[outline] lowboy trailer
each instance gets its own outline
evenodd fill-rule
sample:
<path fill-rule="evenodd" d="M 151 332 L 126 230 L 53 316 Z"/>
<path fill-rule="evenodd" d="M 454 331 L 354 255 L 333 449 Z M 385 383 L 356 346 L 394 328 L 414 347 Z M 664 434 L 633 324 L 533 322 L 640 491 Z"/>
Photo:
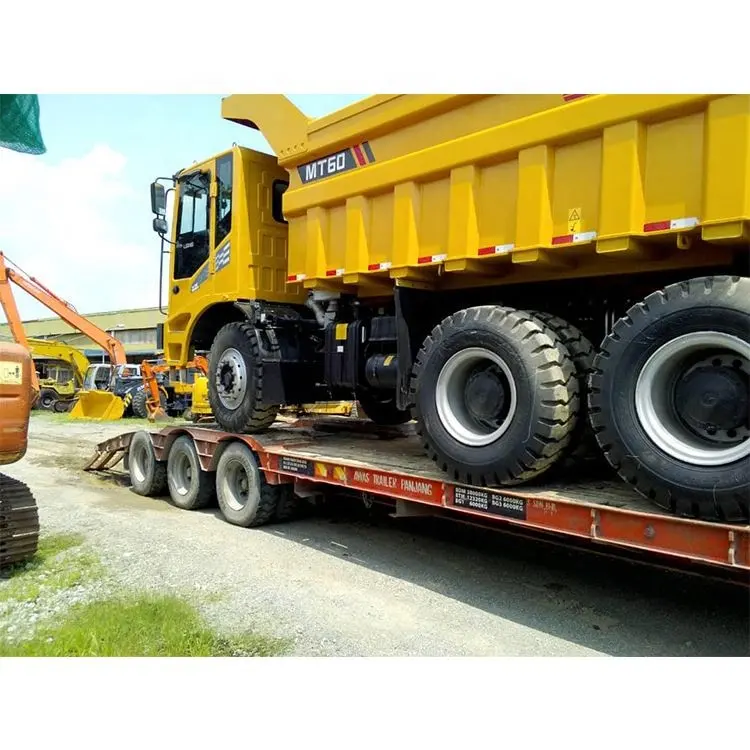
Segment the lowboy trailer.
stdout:
<path fill-rule="evenodd" d="M 148 497 L 168 496 L 175 506 L 191 511 L 217 502 L 225 521 L 239 526 L 254 527 L 291 520 L 307 499 L 337 491 L 369 503 L 380 500 L 395 506 L 395 516 L 437 516 L 467 523 L 543 534 L 545 538 L 583 546 L 594 551 L 643 555 L 649 563 L 720 577 L 749 587 L 750 583 L 750 525 L 702 521 L 661 512 L 614 476 L 578 476 L 510 489 L 479 488 L 450 481 L 425 454 L 411 424 L 383 428 L 367 421 L 333 418 L 306 419 L 277 425 L 259 435 L 229 433 L 214 427 L 172 426 L 156 431 L 128 432 L 100 443 L 84 469 L 100 473 L 114 469 L 122 460 L 134 492 Z"/>

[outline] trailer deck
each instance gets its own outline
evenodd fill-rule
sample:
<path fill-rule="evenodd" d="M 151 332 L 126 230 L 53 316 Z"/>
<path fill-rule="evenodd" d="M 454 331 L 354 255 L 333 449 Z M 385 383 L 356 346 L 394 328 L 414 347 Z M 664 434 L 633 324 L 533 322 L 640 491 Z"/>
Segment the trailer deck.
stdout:
<path fill-rule="evenodd" d="M 556 481 L 503 489 L 482 488 L 454 483 L 425 456 L 410 424 L 400 428 L 378 428 L 370 423 L 334 417 L 290 421 L 260 435 L 230 434 L 210 426 L 167 427 L 150 433 L 157 461 L 165 461 L 171 445 L 179 435 L 188 434 L 193 437 L 203 471 L 214 471 L 221 446 L 236 439 L 245 443 L 256 453 L 268 484 L 294 483 L 298 495 L 325 490 L 327 486 L 396 501 L 398 515 L 439 515 L 488 524 L 509 525 L 589 541 L 597 545 L 648 552 L 671 560 L 708 565 L 750 584 L 750 525 L 715 523 L 673 516 L 656 508 L 616 477 L 569 477 Z M 100 443 L 93 458 L 83 467 L 88 471 L 108 471 L 126 456 L 134 431 Z"/>

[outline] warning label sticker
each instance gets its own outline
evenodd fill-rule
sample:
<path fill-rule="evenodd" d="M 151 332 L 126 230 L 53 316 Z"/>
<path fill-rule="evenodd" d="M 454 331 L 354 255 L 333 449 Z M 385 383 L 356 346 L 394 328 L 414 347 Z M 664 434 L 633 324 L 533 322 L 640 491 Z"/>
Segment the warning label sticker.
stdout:
<path fill-rule="evenodd" d="M 581 208 L 574 208 L 569 210 L 568 215 L 568 233 L 572 234 L 576 234 L 580 232 L 581 224 Z"/>
<path fill-rule="evenodd" d="M 314 476 L 314 467 L 312 462 L 307 460 L 289 456 L 279 456 L 279 464 L 278 462 L 279 471 L 284 472 L 299 474 L 310 476 Z"/>
<path fill-rule="evenodd" d="M 479 510 L 501 516 L 522 520 L 526 520 L 526 500 L 522 498 L 510 497 L 473 488 L 454 487 L 454 506 L 463 507 Z"/>
<path fill-rule="evenodd" d="M 22 382 L 22 367 L 19 362 L 0 361 L 0 385 L 20 385 Z"/>

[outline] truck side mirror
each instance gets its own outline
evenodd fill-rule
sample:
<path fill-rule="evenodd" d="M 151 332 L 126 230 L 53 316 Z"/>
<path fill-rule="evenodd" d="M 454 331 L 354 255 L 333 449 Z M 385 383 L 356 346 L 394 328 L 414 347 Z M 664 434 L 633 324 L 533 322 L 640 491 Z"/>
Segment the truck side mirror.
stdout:
<path fill-rule="evenodd" d="M 168 230 L 168 226 L 167 221 L 163 218 L 158 216 L 153 219 L 152 227 L 154 231 L 160 235 L 166 234 Z"/>
<path fill-rule="evenodd" d="M 164 186 L 157 182 L 153 182 L 151 185 L 151 202 L 152 212 L 158 217 L 166 217 L 166 192 Z"/>

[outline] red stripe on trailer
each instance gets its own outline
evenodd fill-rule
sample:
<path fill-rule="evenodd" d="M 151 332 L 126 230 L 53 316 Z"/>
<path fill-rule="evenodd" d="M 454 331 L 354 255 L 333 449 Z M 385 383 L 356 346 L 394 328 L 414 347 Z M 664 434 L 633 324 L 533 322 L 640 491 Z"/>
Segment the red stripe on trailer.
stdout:
<path fill-rule="evenodd" d="M 383 262 L 379 263 L 368 264 L 368 271 L 380 271 L 389 269 L 391 266 L 391 262 Z"/>
<path fill-rule="evenodd" d="M 588 96 L 589 95 L 583 94 L 562 94 L 563 100 L 567 102 L 571 101 Z"/>
<path fill-rule="evenodd" d="M 367 164 L 367 162 L 365 158 L 359 145 L 354 145 L 353 150 L 359 166 L 363 166 Z"/>
<path fill-rule="evenodd" d="M 499 245 L 480 248 L 477 252 L 478 256 L 484 256 L 506 254 L 510 252 L 514 249 L 514 245 L 512 244 Z"/>

